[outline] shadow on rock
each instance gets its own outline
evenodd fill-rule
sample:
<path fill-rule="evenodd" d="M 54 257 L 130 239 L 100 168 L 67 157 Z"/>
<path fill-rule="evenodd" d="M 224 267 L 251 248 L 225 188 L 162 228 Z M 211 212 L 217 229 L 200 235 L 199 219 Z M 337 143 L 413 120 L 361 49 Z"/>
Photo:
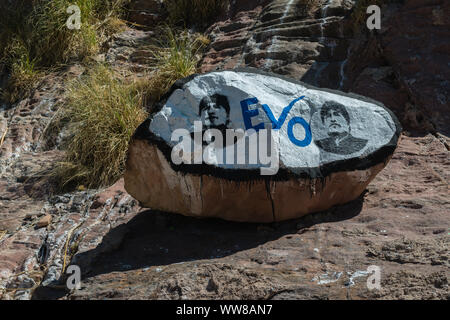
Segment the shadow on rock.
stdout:
<path fill-rule="evenodd" d="M 206 259 L 215 259 L 231 255 L 237 252 L 253 248 L 286 235 L 295 233 L 318 224 L 345 220 L 357 216 L 362 208 L 363 196 L 347 204 L 329 209 L 329 210 L 308 215 L 299 219 L 267 224 L 241 223 L 225 221 L 218 219 L 198 219 L 175 214 L 149 210 L 140 213 L 128 222 L 113 229 L 103 237 L 103 241 L 95 249 L 77 254 L 71 263 L 80 266 L 82 273 L 82 280 L 101 274 L 113 272 L 120 272 L 154 266 L 167 265 L 182 262 Z M 46 288 L 42 287 L 36 290 L 33 299 L 52 299 L 57 298 L 58 294 Z M 67 294 L 67 290 L 59 290 L 61 297 Z"/>

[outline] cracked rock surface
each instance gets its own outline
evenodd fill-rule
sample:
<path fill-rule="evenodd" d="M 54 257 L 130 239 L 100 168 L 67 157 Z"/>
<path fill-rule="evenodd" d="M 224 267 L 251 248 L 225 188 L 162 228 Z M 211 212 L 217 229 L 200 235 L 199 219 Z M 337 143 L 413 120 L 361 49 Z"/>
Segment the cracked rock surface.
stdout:
<path fill-rule="evenodd" d="M 108 189 L 77 191 L 51 196 L 42 173 L 63 155 L 58 146 L 65 137 L 64 132 L 57 133 L 50 141 L 43 133 L 62 102 L 65 79 L 79 76 L 84 69 L 75 65 L 62 72 L 49 75 L 31 95 L 13 106 L 0 105 L 0 137 L 6 132 L 0 151 L 0 299 L 211 299 L 449 299 L 449 234 L 450 230 L 448 186 L 450 168 L 448 128 L 448 69 L 448 46 L 449 19 L 445 13 L 449 1 L 429 0 L 408 1 L 404 8 L 389 7 L 393 14 L 387 14 L 389 31 L 374 37 L 353 35 L 345 24 L 352 1 L 326 1 L 332 4 L 325 12 L 319 8 L 311 18 L 292 18 L 296 11 L 289 9 L 286 15 L 281 1 L 237 1 L 227 18 L 210 27 L 212 42 L 201 64 L 202 71 L 235 67 L 236 63 L 263 68 L 298 79 L 321 86 L 355 92 L 381 101 L 395 113 L 405 129 L 391 160 L 367 187 L 362 197 L 345 205 L 289 221 L 266 224 L 239 223 L 213 219 L 196 219 L 142 208 L 124 189 L 122 179 Z M 147 54 L 140 44 L 153 36 L 151 31 L 130 30 L 115 36 L 103 58 L 118 68 L 128 68 L 138 73 L 147 70 Z M 71 264 L 80 266 L 82 278 L 80 290 L 67 291 L 63 269 Z M 380 266 L 381 290 L 368 290 L 368 266 Z M 145 4 L 141 16 L 144 22 L 157 16 L 153 5 Z M 50 224 L 40 228 L 35 227 L 38 221 L 47 214 L 52 216 Z"/>

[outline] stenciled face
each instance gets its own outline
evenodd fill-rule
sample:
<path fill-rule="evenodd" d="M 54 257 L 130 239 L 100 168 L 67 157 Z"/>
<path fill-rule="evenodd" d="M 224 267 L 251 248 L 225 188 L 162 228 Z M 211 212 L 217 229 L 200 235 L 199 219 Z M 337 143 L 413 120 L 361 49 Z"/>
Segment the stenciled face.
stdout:
<path fill-rule="evenodd" d="M 227 113 L 224 107 L 215 103 L 211 99 L 207 98 L 206 102 L 206 106 L 201 112 L 201 117 L 203 125 L 204 125 L 208 127 L 217 127 L 221 125 L 226 125 L 227 119 Z"/>
<path fill-rule="evenodd" d="M 338 135 L 346 133 L 350 132 L 349 131 L 349 125 L 347 122 L 346 118 L 337 110 L 330 110 L 327 114 L 324 120 L 324 124 L 327 129 L 328 127 L 328 135 L 332 136 L 333 135 Z"/>

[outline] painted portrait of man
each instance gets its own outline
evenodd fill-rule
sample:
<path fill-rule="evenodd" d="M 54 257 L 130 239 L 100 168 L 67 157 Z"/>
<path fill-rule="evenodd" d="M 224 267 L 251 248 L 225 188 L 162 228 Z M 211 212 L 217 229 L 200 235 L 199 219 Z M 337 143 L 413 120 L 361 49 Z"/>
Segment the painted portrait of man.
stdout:
<path fill-rule="evenodd" d="M 204 161 L 207 162 L 214 162 L 218 157 L 222 159 L 222 154 L 220 157 L 215 153 L 219 153 L 223 154 L 223 147 L 227 147 L 227 143 L 234 144 L 226 141 L 226 130 L 229 126 L 230 122 L 229 116 L 230 112 L 230 107 L 228 98 L 224 95 L 216 93 L 210 96 L 206 96 L 202 98 L 199 104 L 199 114 L 202 124 L 202 130 L 201 134 L 202 138 L 202 145 L 204 149 L 208 146 L 206 154 L 202 150 Z M 213 129 L 220 131 L 219 137 L 217 135 L 217 131 L 214 133 L 209 129 Z M 191 133 L 191 137 L 194 138 L 194 133 Z"/>
<path fill-rule="evenodd" d="M 351 134 L 350 117 L 348 112 L 343 104 L 333 101 L 327 101 L 322 106 L 320 112 L 321 120 L 329 137 L 316 141 L 317 146 L 324 151 L 336 154 L 347 155 L 362 150 L 367 144 L 368 140 L 356 137 Z"/>
<path fill-rule="evenodd" d="M 204 128 L 208 129 L 212 128 L 222 130 L 227 128 L 229 123 L 229 119 L 230 107 L 228 99 L 226 96 L 219 94 L 215 94 L 211 96 L 206 96 L 200 101 L 199 108 L 199 115 L 201 118 Z"/>

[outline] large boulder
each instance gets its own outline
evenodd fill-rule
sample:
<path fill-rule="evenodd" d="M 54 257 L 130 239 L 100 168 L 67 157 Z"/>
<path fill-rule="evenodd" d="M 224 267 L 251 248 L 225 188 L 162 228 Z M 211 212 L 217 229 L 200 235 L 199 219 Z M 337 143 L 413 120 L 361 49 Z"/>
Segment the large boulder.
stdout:
<path fill-rule="evenodd" d="M 316 88 L 298 81 L 252 69 L 237 69 L 192 76 L 177 82 L 158 104 L 156 110 L 136 131 L 130 143 L 125 176 L 125 189 L 145 207 L 199 217 L 219 217 L 227 220 L 257 222 L 279 221 L 294 218 L 353 200 L 360 196 L 370 181 L 385 167 L 396 147 L 401 129 L 397 118 L 380 103 L 361 96 Z"/>

